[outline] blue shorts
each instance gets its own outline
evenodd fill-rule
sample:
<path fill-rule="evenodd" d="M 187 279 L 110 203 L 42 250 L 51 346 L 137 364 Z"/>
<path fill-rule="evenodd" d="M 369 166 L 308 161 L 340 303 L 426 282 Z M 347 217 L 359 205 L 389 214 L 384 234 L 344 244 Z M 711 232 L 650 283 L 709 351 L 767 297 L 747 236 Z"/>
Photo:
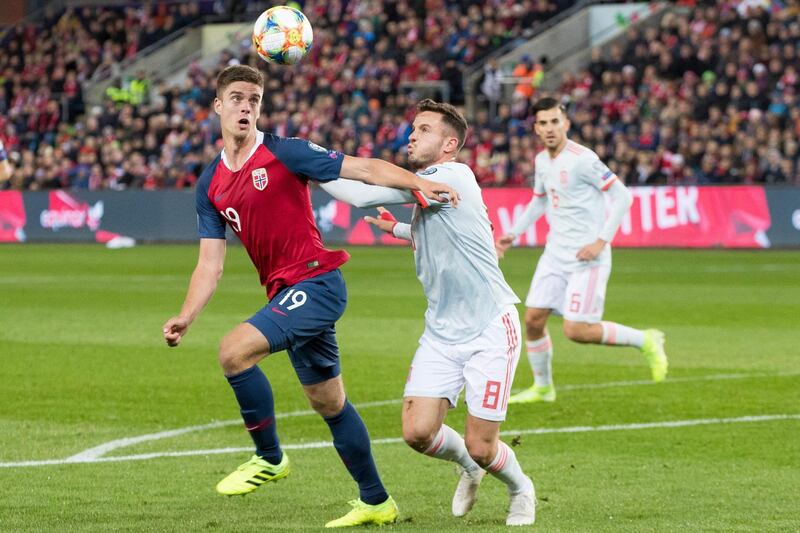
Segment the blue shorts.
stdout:
<path fill-rule="evenodd" d="M 302 385 L 313 385 L 340 375 L 339 352 L 335 334 L 335 323 L 343 314 L 347 301 L 346 287 L 340 270 L 336 270 L 304 280 L 290 287 L 284 288 L 274 296 L 268 304 L 246 321 L 258 329 L 270 343 L 270 353 L 287 350 L 293 366 Z"/>

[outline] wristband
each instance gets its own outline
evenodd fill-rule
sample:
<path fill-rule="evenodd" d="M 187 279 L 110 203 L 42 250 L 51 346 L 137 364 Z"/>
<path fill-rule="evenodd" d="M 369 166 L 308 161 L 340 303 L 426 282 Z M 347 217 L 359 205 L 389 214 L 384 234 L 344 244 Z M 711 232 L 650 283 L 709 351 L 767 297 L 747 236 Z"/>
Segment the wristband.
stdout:
<path fill-rule="evenodd" d="M 398 222 L 396 218 L 389 212 L 385 211 L 380 213 L 379 217 L 378 217 L 380 220 L 389 221 L 393 223 L 391 228 L 389 233 L 393 233 L 393 231 Z"/>
<path fill-rule="evenodd" d="M 382 221 L 383 220 L 394 222 L 397 222 L 396 218 L 389 212 L 387 211 L 383 211 L 385 212 L 380 213 L 379 217 Z"/>

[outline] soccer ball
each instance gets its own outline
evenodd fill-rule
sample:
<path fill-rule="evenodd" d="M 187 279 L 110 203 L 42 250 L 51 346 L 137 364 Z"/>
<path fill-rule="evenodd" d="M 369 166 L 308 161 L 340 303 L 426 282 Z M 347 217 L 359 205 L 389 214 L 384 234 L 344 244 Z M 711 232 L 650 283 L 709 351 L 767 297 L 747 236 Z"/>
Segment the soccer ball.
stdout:
<path fill-rule="evenodd" d="M 275 6 L 263 12 L 256 21 L 253 32 L 253 44 L 259 56 L 268 62 L 289 65 L 293 65 L 302 59 L 311 48 L 313 40 L 313 31 L 310 23 L 302 12 L 294 8 L 286 6 Z"/>

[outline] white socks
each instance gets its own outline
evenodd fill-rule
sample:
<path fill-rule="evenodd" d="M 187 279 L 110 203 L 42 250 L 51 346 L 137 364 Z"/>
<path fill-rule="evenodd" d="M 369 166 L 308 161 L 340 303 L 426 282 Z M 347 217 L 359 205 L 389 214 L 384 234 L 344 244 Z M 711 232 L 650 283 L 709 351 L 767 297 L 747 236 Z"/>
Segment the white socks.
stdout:
<path fill-rule="evenodd" d="M 552 360 L 553 352 L 551 340 L 549 334 L 545 334 L 543 338 L 526 342 L 527 352 L 528 359 L 534 375 L 534 384 L 538 387 L 548 386 L 552 385 Z"/>
<path fill-rule="evenodd" d="M 644 343 L 644 332 L 633 328 L 612 322 L 601 321 L 602 333 L 602 344 L 613 345 L 617 345 L 634 346 L 638 348 L 642 347 Z"/>
<path fill-rule="evenodd" d="M 470 457 L 464 440 L 458 432 L 443 423 L 441 427 L 429 448 L 424 451 L 425 455 L 457 463 L 467 471 L 473 471 L 481 467 Z"/>
<path fill-rule="evenodd" d="M 507 485 L 509 492 L 513 494 L 521 492 L 529 488 L 529 479 L 523 472 L 512 449 L 508 445 L 499 440 L 497 454 L 492 462 L 486 468 L 487 472 L 503 482 Z"/>
<path fill-rule="evenodd" d="M 456 463 L 469 472 L 477 470 L 481 467 L 470 457 L 463 439 L 457 432 L 448 426 L 443 424 L 430 446 L 423 454 Z M 513 494 L 521 492 L 527 489 L 529 485 L 529 479 L 522 471 L 515 454 L 509 446 L 503 442 L 499 440 L 497 454 L 491 463 L 486 467 L 486 471 L 507 485 L 509 492 Z"/>

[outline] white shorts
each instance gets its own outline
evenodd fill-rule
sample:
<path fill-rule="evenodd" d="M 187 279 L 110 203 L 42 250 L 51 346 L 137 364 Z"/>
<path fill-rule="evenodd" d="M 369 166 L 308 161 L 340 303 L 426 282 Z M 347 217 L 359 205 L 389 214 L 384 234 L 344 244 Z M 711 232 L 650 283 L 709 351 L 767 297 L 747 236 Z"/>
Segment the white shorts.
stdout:
<path fill-rule="evenodd" d="M 607 285 L 611 270 L 611 265 L 590 265 L 573 272 L 564 271 L 543 256 L 537 265 L 525 303 L 526 307 L 550 309 L 570 321 L 592 323 L 599 323 L 602 318 Z"/>
<path fill-rule="evenodd" d="M 493 421 L 503 421 L 506 415 L 508 399 L 520 353 L 521 331 L 518 313 L 514 305 L 509 305 L 489 325 L 481 335 L 465 344 L 445 344 L 425 332 L 421 338 L 410 368 L 404 392 L 404 397 L 415 396 L 448 399 L 452 407 L 456 406 L 461 391 L 466 387 L 465 399 L 469 413 L 478 418 Z"/>

